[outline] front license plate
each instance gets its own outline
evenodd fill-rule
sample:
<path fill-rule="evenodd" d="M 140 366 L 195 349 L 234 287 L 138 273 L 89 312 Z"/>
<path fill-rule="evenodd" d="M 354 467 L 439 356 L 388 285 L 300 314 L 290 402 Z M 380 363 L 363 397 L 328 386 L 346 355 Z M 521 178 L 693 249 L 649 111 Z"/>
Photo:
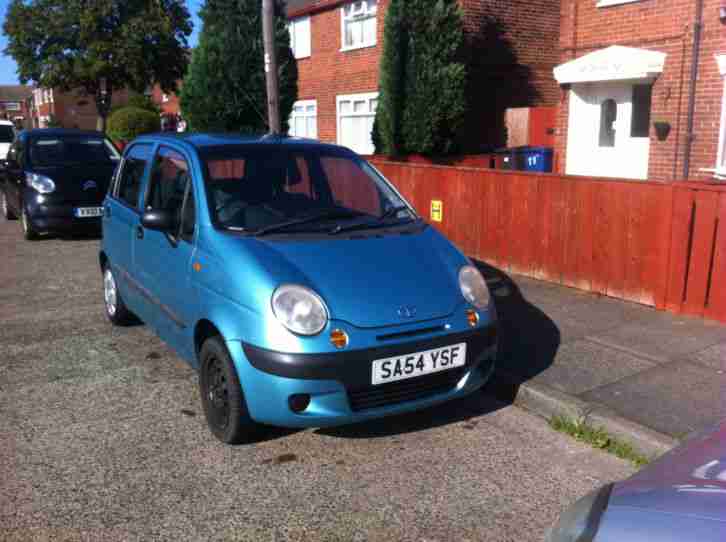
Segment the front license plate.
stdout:
<path fill-rule="evenodd" d="M 83 207 L 81 208 L 76 208 L 74 212 L 75 216 L 79 218 L 93 217 L 97 217 L 102 216 L 103 212 L 103 207 Z"/>
<path fill-rule="evenodd" d="M 457 344 L 416 353 L 406 354 L 400 356 L 376 360 L 372 363 L 372 385 L 378 385 L 393 382 L 439 372 L 463 366 L 466 362 L 466 343 Z"/>

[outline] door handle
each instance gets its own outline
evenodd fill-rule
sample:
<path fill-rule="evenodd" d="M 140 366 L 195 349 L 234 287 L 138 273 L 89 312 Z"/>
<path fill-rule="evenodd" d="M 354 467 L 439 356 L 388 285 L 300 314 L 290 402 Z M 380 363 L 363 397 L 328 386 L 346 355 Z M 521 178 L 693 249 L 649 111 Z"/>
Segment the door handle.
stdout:
<path fill-rule="evenodd" d="M 136 228 L 136 237 L 139 239 L 143 239 L 144 237 L 144 230 L 143 226 L 139 225 L 137 225 Z"/>

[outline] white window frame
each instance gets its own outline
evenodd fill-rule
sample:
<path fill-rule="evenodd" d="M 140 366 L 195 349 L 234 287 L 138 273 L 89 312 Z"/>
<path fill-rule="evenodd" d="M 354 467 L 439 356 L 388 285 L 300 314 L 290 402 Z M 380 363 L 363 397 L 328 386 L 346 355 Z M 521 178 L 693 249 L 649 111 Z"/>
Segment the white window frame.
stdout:
<path fill-rule="evenodd" d="M 726 180 L 726 53 L 721 54 L 715 56 L 718 64 L 720 73 L 723 79 L 722 110 L 721 117 L 719 141 L 717 153 L 717 159 L 715 171 L 715 176 L 722 180 Z"/>
<path fill-rule="evenodd" d="M 598 0 L 596 7 L 600 8 L 620 5 L 625 4 L 633 3 L 643 1 L 641 0 Z"/>
<path fill-rule="evenodd" d="M 378 29 L 377 23 L 378 7 L 378 0 L 358 0 L 343 4 L 340 9 L 341 17 L 341 52 L 352 50 L 376 46 Z M 372 39 L 362 41 L 360 44 L 346 45 L 345 40 L 345 34 L 346 22 L 358 22 L 362 24 L 369 18 L 373 18 L 376 22 L 375 29 Z M 362 7 L 346 17 L 345 11 L 347 7 L 352 7 L 358 5 Z M 374 9 L 369 9 L 368 2 L 374 3 Z"/>
<path fill-rule="evenodd" d="M 293 105 L 288 123 L 290 128 L 288 131 L 289 135 L 294 135 L 294 137 L 303 137 L 313 139 L 318 139 L 317 100 L 314 99 L 310 100 L 302 100 L 296 101 Z M 302 136 L 298 134 L 294 134 L 290 133 L 294 126 L 293 122 L 295 118 L 304 118 L 306 121 L 306 134 Z M 313 136 L 307 133 L 307 119 L 314 118 L 315 122 L 315 135 Z M 303 108 L 303 113 L 296 115 L 293 108 L 297 106 Z M 311 115 L 305 110 L 311 105 L 315 107 L 314 113 Z"/>
<path fill-rule="evenodd" d="M 162 103 L 168 103 L 170 99 L 169 95 L 166 93 L 162 93 L 161 99 Z"/>
<path fill-rule="evenodd" d="M 368 93 L 364 93 L 345 95 L 340 95 L 336 96 L 336 139 L 338 144 L 342 145 L 342 117 L 340 107 L 340 103 L 346 101 L 350 101 L 351 105 L 356 101 L 363 101 L 378 100 L 379 96 L 379 92 L 370 92 Z M 352 111 L 344 117 L 367 117 L 372 114 L 368 112 L 361 114 L 357 114 Z M 372 113 L 375 119 L 375 109 Z M 352 149 L 356 152 L 359 150 Z"/>
<path fill-rule="evenodd" d="M 290 35 L 290 45 L 296 59 L 307 58 L 311 56 L 311 43 L 312 39 L 311 30 L 311 21 L 310 16 L 304 16 L 291 19 L 288 24 L 288 31 Z M 301 27 L 307 27 L 307 42 L 301 47 L 300 43 L 301 37 L 297 34 L 301 31 L 297 30 Z"/>

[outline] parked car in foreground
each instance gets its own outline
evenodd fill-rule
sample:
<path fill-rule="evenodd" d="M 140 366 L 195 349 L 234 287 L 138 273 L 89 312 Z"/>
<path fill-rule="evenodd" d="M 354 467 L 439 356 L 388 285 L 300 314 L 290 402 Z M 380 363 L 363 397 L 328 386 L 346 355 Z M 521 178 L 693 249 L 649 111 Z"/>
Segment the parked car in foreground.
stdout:
<path fill-rule="evenodd" d="M 6 159 L 0 162 L 0 193 L 3 215 L 8 219 L 20 217 L 25 238 L 31 240 L 44 233 L 69 233 L 85 230 L 100 231 L 103 200 L 120 155 L 111 142 L 99 132 L 64 129 L 36 129 L 21 132 L 11 146 Z"/>
<path fill-rule="evenodd" d="M 8 151 L 15 138 L 16 133 L 14 124 L 10 121 L 0 120 L 0 160 L 5 159 Z"/>
<path fill-rule="evenodd" d="M 496 315 L 486 283 L 472 263 L 420 217 L 373 167 L 349 150 L 312 141 L 286 138 L 195 135 L 143 135 L 129 145 L 105 203 L 100 259 L 107 317 L 120 325 L 136 314 L 198 370 L 202 404 L 211 432 L 225 443 L 241 442 L 253 435 L 256 422 L 289 427 L 317 427 L 345 424 L 436 405 L 479 389 L 491 374 L 497 350 Z"/>
<path fill-rule="evenodd" d="M 723 542 L 726 538 L 726 419 L 716 426 L 668 453 L 627 480 L 602 487 L 579 500 L 567 509 L 546 536 L 546 542 Z"/>

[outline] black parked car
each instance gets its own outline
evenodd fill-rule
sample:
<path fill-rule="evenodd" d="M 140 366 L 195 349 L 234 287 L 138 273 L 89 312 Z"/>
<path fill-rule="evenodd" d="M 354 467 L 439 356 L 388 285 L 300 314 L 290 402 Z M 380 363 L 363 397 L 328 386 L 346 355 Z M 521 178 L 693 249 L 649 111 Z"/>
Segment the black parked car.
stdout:
<path fill-rule="evenodd" d="M 5 160 L 0 160 L 0 193 L 3 213 L 6 219 L 21 218 L 25 239 L 33 239 L 42 233 L 68 233 L 80 230 L 91 230 L 100 231 L 103 199 L 120 157 L 112 143 L 100 132 L 65 129 L 36 129 L 20 133 L 12 145 Z"/>

